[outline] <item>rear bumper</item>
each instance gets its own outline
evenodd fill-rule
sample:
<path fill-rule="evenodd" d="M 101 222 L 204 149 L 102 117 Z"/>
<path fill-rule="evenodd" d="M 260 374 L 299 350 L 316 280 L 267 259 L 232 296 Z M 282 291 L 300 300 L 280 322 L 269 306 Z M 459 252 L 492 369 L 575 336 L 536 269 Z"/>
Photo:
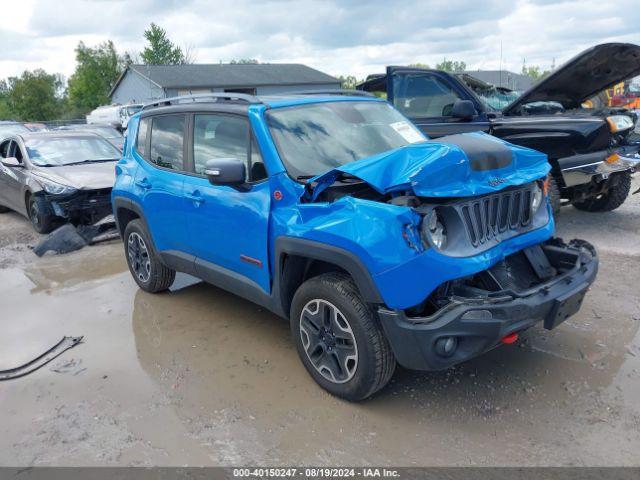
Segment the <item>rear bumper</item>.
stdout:
<path fill-rule="evenodd" d="M 562 158 L 558 160 L 565 186 L 572 187 L 589 183 L 593 181 L 598 182 L 604 181 L 613 173 L 628 171 L 632 173 L 640 169 L 640 147 L 636 145 L 631 145 L 618 148 L 612 151 L 606 150 Z M 610 163 L 605 160 L 613 154 L 618 154 L 618 159 Z"/>
<path fill-rule="evenodd" d="M 408 317 L 403 310 L 380 309 L 378 313 L 385 332 L 398 362 L 406 368 L 421 370 L 441 370 L 479 355 L 499 345 L 504 337 L 512 333 L 522 331 L 540 322 L 544 322 L 545 328 L 552 329 L 579 309 L 586 292 L 595 279 L 598 268 L 598 258 L 592 248 L 563 245 L 561 254 L 575 257 L 575 265 L 563 273 L 526 291 L 521 292 L 504 291 L 495 296 L 483 298 L 469 298 L 453 297 L 450 303 L 431 316 L 422 318 Z M 454 337 L 457 344 L 455 351 L 447 356 L 438 353 L 436 344 L 439 340 Z"/>

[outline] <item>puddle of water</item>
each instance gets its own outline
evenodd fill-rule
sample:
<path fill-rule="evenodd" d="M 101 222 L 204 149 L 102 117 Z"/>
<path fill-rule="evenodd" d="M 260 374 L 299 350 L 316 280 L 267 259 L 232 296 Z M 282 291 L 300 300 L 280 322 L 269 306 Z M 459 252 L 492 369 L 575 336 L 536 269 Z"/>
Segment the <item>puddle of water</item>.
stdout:
<path fill-rule="evenodd" d="M 398 370 L 390 386 L 368 402 L 349 404 L 328 395 L 313 382 L 298 359 L 286 322 L 252 304 L 211 286 L 180 277 L 180 289 L 154 296 L 138 290 L 127 271 L 119 243 L 28 263 L 25 267 L 0 269 L 0 309 L 4 334 L 0 338 L 0 368 L 20 365 L 46 350 L 64 335 L 85 335 L 85 343 L 61 355 L 60 362 L 81 363 L 83 370 L 77 375 L 54 372 L 47 366 L 23 379 L 0 384 L 0 396 L 7 419 L 0 427 L 4 440 L 0 440 L 0 463 L 39 464 L 203 464 L 258 463 L 450 465 L 489 464 L 628 464 L 638 460 L 633 451 L 640 449 L 638 398 L 640 387 L 638 365 L 640 314 L 635 277 L 640 269 L 640 258 L 603 255 L 600 275 L 579 314 L 551 333 L 537 328 L 525 333 L 523 346 L 502 347 L 449 371 L 426 373 Z"/>

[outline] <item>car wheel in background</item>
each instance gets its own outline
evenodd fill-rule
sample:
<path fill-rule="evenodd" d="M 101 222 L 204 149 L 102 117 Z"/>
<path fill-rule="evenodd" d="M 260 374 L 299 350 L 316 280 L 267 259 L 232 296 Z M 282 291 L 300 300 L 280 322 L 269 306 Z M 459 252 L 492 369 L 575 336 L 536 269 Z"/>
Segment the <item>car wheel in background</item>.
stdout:
<path fill-rule="evenodd" d="M 49 213 L 49 209 L 44 199 L 33 195 L 28 198 L 28 215 L 34 229 L 39 233 L 46 234 L 52 231 L 55 226 L 55 217 Z"/>
<path fill-rule="evenodd" d="M 133 220 L 127 224 L 124 234 L 124 242 L 125 254 L 130 271 L 135 281 L 142 290 L 152 293 L 155 293 L 167 290 L 171 285 L 175 278 L 175 271 L 167 267 L 161 262 L 159 257 L 155 251 L 149 236 L 140 220 Z"/>
<path fill-rule="evenodd" d="M 556 180 L 551 173 L 548 176 L 548 194 L 549 202 L 551 206 L 553 214 L 556 215 L 560 211 L 561 203 L 560 189 L 559 188 Z"/>
<path fill-rule="evenodd" d="M 611 183 L 607 191 L 601 194 L 580 202 L 572 202 L 573 206 L 580 210 L 592 212 L 606 212 L 614 210 L 622 205 L 628 196 L 631 188 L 631 175 L 628 171 L 612 175 L 607 181 Z"/>
<path fill-rule="evenodd" d="M 361 298 L 357 288 L 349 276 L 339 273 L 327 273 L 310 279 L 303 283 L 294 295 L 290 318 L 292 334 L 300 357 L 307 370 L 318 384 L 332 394 L 353 401 L 365 399 L 384 387 L 393 375 L 396 363 L 390 346 L 381 328 L 375 311 Z"/>

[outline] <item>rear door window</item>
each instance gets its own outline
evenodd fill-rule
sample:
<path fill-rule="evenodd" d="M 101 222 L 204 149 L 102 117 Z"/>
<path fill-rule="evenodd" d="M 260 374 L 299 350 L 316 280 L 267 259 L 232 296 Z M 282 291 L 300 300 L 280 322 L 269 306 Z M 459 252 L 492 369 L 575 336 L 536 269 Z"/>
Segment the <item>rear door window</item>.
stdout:
<path fill-rule="evenodd" d="M 150 154 L 148 160 L 159 167 L 172 170 L 183 171 L 184 167 L 183 161 L 185 116 L 181 114 L 179 115 L 164 115 L 153 117 L 152 123 L 151 134 Z"/>

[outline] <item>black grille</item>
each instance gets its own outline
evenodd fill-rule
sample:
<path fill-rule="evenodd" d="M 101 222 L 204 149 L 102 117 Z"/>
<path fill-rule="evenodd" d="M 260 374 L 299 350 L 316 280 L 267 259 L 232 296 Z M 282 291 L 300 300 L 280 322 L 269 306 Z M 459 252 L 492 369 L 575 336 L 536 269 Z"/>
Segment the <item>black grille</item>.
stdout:
<path fill-rule="evenodd" d="M 527 226 L 531 221 L 532 213 L 531 209 L 532 191 L 532 186 L 528 185 L 527 187 L 509 190 L 477 198 L 458 205 L 469 239 L 474 247 L 481 245 L 507 230 L 516 230 Z"/>

